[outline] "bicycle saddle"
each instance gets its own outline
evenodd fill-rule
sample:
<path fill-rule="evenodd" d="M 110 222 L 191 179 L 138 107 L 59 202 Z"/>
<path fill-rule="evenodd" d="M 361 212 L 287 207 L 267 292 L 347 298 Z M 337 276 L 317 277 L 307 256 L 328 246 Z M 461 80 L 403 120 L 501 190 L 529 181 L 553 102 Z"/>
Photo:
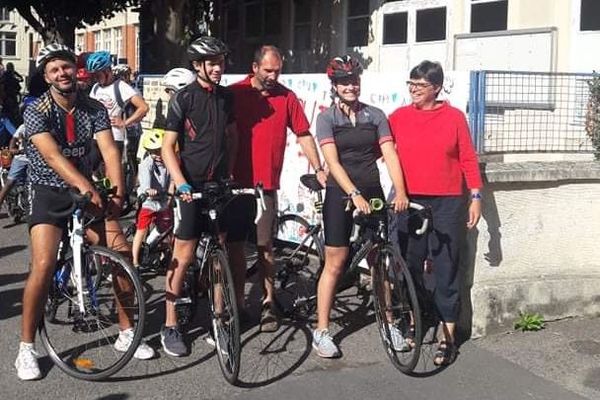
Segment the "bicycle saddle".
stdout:
<path fill-rule="evenodd" d="M 306 187 L 312 191 L 319 191 L 325 188 L 319 183 L 319 182 L 316 177 L 316 174 L 305 174 L 300 177 L 300 179 L 301 183 Z"/>

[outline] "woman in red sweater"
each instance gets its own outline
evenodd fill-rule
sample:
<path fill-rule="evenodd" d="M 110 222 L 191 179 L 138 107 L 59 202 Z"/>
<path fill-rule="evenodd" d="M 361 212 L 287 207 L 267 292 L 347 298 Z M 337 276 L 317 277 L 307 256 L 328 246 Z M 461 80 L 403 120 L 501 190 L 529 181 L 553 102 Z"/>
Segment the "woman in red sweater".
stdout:
<path fill-rule="evenodd" d="M 481 214 L 481 194 L 482 182 L 477 158 L 464 114 L 444 101 L 438 101 L 437 97 L 442 88 L 444 77 L 441 64 L 424 61 L 412 69 L 408 85 L 413 104 L 398 109 L 390 115 L 389 121 L 404 175 L 408 195 L 411 200 L 431 207 L 433 216 L 433 229 L 423 236 L 415 235 L 413 225 L 419 222 L 408 219 L 408 233 L 399 234 L 406 258 L 417 285 L 422 286 L 424 262 L 430 258 L 433 262 L 436 285 L 434 293 L 434 301 L 442 320 L 443 336 L 435 355 L 434 364 L 439 365 L 452 363 L 456 355 L 455 328 L 459 310 L 459 283 L 457 275 L 460 245 L 466 230 L 476 226 Z M 468 200 L 464 190 L 465 184 L 469 191 Z"/>

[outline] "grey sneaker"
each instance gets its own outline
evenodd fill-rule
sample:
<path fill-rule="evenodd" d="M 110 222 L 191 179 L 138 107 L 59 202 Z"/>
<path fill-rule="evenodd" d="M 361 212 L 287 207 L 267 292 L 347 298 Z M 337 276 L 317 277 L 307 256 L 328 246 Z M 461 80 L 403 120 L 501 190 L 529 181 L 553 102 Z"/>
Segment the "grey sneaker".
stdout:
<path fill-rule="evenodd" d="M 313 339 L 312 346 L 316 351 L 319 356 L 325 358 L 332 358 L 339 357 L 340 353 L 338 348 L 333 341 L 328 329 L 321 330 L 313 330 Z"/>
<path fill-rule="evenodd" d="M 187 348 L 183 340 L 182 334 L 177 327 L 166 327 L 166 326 L 161 329 L 161 342 L 164 352 L 171 356 L 178 357 L 183 356 L 187 354 Z"/>
<path fill-rule="evenodd" d="M 40 372 L 37 359 L 38 355 L 33 346 L 33 344 L 20 343 L 19 352 L 14 364 L 18 375 L 19 379 L 24 380 L 36 380 L 41 378 L 41 372 Z"/>
<path fill-rule="evenodd" d="M 405 340 L 400 331 L 397 327 L 392 324 L 388 324 L 390 334 L 391 344 L 392 349 L 397 352 L 405 352 L 410 351 L 410 346 Z"/>

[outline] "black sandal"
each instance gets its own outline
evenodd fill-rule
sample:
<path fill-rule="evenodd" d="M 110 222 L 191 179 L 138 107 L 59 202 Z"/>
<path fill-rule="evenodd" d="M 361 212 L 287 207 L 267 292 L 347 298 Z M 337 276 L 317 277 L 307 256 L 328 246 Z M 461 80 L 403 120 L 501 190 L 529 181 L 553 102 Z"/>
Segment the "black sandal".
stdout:
<path fill-rule="evenodd" d="M 455 361 L 456 355 L 456 347 L 454 343 L 449 342 L 445 341 L 441 341 L 438 346 L 437 350 L 434 354 L 434 358 L 433 363 L 437 366 L 445 366 L 449 365 Z"/>

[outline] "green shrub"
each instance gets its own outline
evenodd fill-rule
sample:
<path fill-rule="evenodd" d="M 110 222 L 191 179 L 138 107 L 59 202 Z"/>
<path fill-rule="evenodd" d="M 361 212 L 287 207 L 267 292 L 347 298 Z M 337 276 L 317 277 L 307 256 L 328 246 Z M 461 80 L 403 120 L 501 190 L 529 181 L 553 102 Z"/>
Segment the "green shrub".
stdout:
<path fill-rule="evenodd" d="M 586 132 L 591 139 L 594 150 L 594 156 L 596 160 L 600 160 L 600 74 L 595 73 L 592 79 L 588 81 L 590 95 L 587 106 L 586 121 Z"/>

